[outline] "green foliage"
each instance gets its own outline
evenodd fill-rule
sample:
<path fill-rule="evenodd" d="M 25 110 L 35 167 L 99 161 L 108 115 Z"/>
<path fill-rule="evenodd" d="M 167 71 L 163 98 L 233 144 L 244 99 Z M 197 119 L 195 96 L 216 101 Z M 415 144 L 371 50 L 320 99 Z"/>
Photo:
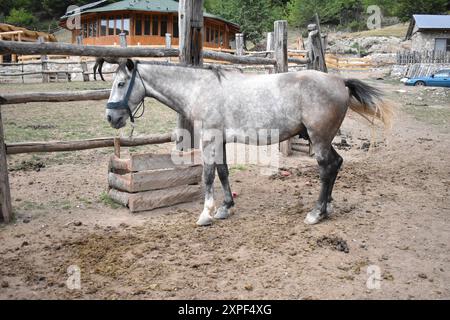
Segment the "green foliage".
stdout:
<path fill-rule="evenodd" d="M 395 1 L 387 0 L 226 0 L 204 0 L 205 9 L 211 13 L 219 15 L 228 20 L 238 23 L 246 35 L 246 39 L 255 42 L 259 41 L 263 37 L 264 33 L 273 29 L 273 20 L 288 19 L 290 26 L 305 27 L 317 11 L 322 23 L 357 30 L 364 28 L 367 15 L 366 8 L 370 5 L 379 5 L 384 16 L 397 16 L 403 21 L 408 21 L 413 13 L 444 14 L 450 12 L 450 0 L 399 0 Z M 6 22 L 27 27 L 31 29 L 46 31 L 55 24 L 64 13 L 69 5 L 76 5 L 80 6 L 96 0 L 0 0 L 0 22 Z M 108 0 L 109 4 L 120 0 Z"/>
<path fill-rule="evenodd" d="M 5 19 L 6 23 L 18 26 L 22 26 L 25 27 L 32 26 L 35 22 L 36 24 L 36 19 L 33 15 L 33 14 L 23 8 L 17 9 L 13 8 Z"/>
<path fill-rule="evenodd" d="M 362 0 L 291 0 L 288 4 L 287 10 L 288 14 L 288 18 L 290 25 L 297 27 L 304 26 L 312 21 L 315 13 L 318 13 L 321 21 L 321 23 L 335 25 L 346 25 L 355 21 L 364 20 L 363 16 L 364 8 Z M 353 22 L 353 26 L 360 25 Z"/>
<path fill-rule="evenodd" d="M 367 15 L 366 10 L 369 5 L 375 5 L 379 6 L 384 16 L 396 16 L 402 21 L 409 21 L 413 14 L 445 14 L 450 8 L 450 2 L 447 0 L 399 0 L 395 1 L 387 0 L 290 0 L 287 6 L 287 16 L 291 26 L 303 27 L 310 22 L 313 15 L 317 12 L 321 19 L 321 23 L 339 26 L 355 31 L 365 28 Z"/>
<path fill-rule="evenodd" d="M 246 40 L 251 41 L 255 43 L 259 41 L 264 37 L 264 33 L 273 30 L 273 21 L 284 18 L 285 14 L 285 3 L 288 1 L 278 0 L 231 0 L 227 1 L 215 0 L 205 0 L 204 6 L 207 11 L 214 14 L 222 16 L 224 18 L 234 22 L 241 26 L 241 31 L 245 34 Z"/>
<path fill-rule="evenodd" d="M 395 13 L 402 21 L 408 21 L 410 17 L 414 14 L 445 14 L 450 8 L 450 2 L 447 0 L 418 0 L 414 1 L 408 0 L 397 0 L 396 3 L 397 3 Z"/>

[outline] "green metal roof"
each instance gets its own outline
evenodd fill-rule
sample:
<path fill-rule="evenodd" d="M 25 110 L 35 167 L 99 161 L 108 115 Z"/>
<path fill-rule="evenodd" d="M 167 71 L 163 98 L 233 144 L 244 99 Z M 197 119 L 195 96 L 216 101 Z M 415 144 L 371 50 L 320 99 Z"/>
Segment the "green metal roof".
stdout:
<path fill-rule="evenodd" d="M 157 12 L 178 13 L 179 3 L 173 0 L 125 0 L 103 6 L 99 6 L 92 8 L 88 8 L 85 10 L 81 9 L 81 14 L 90 13 L 112 12 L 115 11 L 140 11 Z M 204 13 L 204 17 L 215 19 L 231 24 L 239 28 L 237 24 L 215 15 L 205 12 Z M 74 14 L 71 12 L 60 18 L 62 19 L 66 19 Z"/>

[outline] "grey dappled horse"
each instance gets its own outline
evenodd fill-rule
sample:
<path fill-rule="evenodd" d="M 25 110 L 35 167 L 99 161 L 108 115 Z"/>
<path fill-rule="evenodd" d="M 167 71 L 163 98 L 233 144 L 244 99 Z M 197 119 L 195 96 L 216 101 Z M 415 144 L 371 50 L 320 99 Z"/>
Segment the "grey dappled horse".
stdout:
<path fill-rule="evenodd" d="M 134 114 L 145 97 L 152 97 L 166 105 L 192 122 L 199 121 L 202 125 L 201 146 L 203 155 L 205 194 L 204 209 L 197 222 L 198 225 L 210 225 L 213 220 L 212 213 L 216 219 L 226 219 L 230 214 L 229 210 L 234 204 L 228 178 L 229 174 L 225 151 L 225 143 L 230 141 L 257 145 L 264 141 L 268 144 L 278 143 L 270 139 L 250 138 L 254 132 L 267 132 L 267 130 L 278 130 L 279 140 L 283 141 L 300 134 L 309 136 L 320 170 L 321 190 L 316 206 L 306 215 L 305 224 L 315 224 L 331 214 L 332 189 L 343 160 L 332 146 L 332 141 L 341 125 L 349 108 L 362 115 L 380 119 L 388 126 L 392 113 L 392 106 L 382 101 L 379 90 L 355 79 L 343 79 L 338 76 L 311 70 L 292 73 L 257 75 L 217 69 L 195 68 L 151 62 L 141 62 L 128 59 L 121 62 L 117 71 L 107 106 L 106 117 L 111 126 L 117 129 L 125 126 L 128 117 L 134 122 Z M 216 210 L 214 201 L 213 186 L 216 168 L 225 195 L 223 204 Z M 211 139 L 210 131 L 221 132 L 223 137 L 218 148 L 216 139 Z"/>

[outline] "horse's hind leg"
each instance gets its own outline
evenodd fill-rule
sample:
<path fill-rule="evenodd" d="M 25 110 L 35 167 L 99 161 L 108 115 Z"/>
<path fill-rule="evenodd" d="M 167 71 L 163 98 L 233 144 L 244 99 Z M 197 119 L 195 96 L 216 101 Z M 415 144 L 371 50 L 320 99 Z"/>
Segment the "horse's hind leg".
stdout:
<path fill-rule="evenodd" d="M 206 226 L 212 224 L 213 221 L 212 214 L 215 210 L 214 191 L 213 187 L 215 178 L 216 162 L 214 156 L 214 149 L 211 145 L 212 141 L 206 141 L 202 139 L 202 149 L 203 171 L 203 181 L 205 188 L 205 197 L 204 208 L 197 222 L 197 225 L 202 226 Z"/>
<path fill-rule="evenodd" d="M 342 159 L 333 148 L 330 144 L 318 143 L 313 141 L 313 146 L 316 158 L 318 162 L 320 175 L 321 187 L 320 195 L 315 208 L 307 214 L 304 222 L 307 224 L 315 224 L 327 217 L 330 212 L 331 214 L 331 194 L 338 171 L 342 163 Z"/>
<path fill-rule="evenodd" d="M 331 175 L 331 179 L 329 188 L 328 193 L 327 213 L 328 215 L 332 214 L 333 210 L 332 201 L 333 201 L 332 194 L 333 189 L 337 176 L 338 173 L 341 167 L 343 162 L 343 158 L 337 153 L 333 146 L 331 146 L 331 150 L 337 160 L 337 170 Z"/>
<path fill-rule="evenodd" d="M 221 206 L 216 212 L 214 218 L 219 219 L 224 219 L 228 218 L 230 214 L 229 209 L 234 206 L 234 202 L 229 182 L 229 172 L 226 157 L 226 146 L 224 143 L 223 148 L 223 163 L 217 165 L 217 170 L 224 194 L 224 201 Z"/>

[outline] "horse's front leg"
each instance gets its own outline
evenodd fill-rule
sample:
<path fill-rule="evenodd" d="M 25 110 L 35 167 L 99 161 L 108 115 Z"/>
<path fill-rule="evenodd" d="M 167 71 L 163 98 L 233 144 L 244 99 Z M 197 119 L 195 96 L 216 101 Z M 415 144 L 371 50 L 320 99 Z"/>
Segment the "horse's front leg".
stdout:
<path fill-rule="evenodd" d="M 223 147 L 223 163 L 217 163 L 217 170 L 224 194 L 224 201 L 215 214 L 214 218 L 219 219 L 227 219 L 230 215 L 230 209 L 234 206 L 234 202 L 229 182 L 229 173 L 226 156 L 226 146 L 224 142 Z"/>
<path fill-rule="evenodd" d="M 203 172 L 203 180 L 205 188 L 205 197 L 204 208 L 197 222 L 197 225 L 202 226 L 206 226 L 212 224 L 213 220 L 212 215 L 216 208 L 214 198 L 214 184 L 216 164 L 214 160 L 214 150 L 208 146 L 210 142 L 202 142 Z"/>

